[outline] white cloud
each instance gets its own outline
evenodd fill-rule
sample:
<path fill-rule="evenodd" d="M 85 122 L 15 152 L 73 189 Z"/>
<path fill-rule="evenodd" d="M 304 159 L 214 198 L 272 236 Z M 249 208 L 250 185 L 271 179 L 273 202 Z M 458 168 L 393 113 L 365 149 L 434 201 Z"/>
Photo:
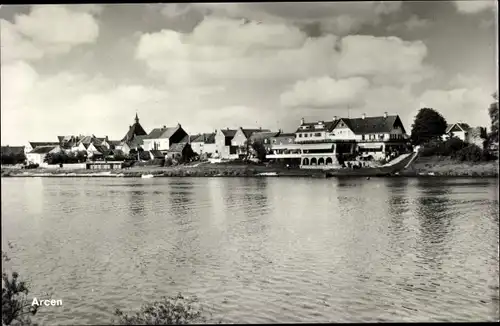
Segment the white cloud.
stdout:
<path fill-rule="evenodd" d="M 75 6 L 73 10 L 66 6 L 56 5 L 46 5 L 42 6 L 33 6 L 31 12 L 27 15 L 19 15 L 15 16 L 13 24 L 5 20 L 1 20 L 2 49 L 2 62 L 8 62 L 18 60 L 38 60 L 47 55 L 55 55 L 67 53 L 75 46 L 94 42 L 98 38 L 99 29 L 98 24 L 95 18 L 91 13 L 97 13 L 100 7 L 93 6 L 89 7 Z"/>
<path fill-rule="evenodd" d="M 318 23 L 323 31 L 332 32 L 337 35 L 343 35 L 357 30 L 364 25 L 375 25 L 379 23 L 381 16 L 391 14 L 400 10 L 402 1 L 372 1 L 370 2 L 348 2 L 316 3 L 312 6 L 308 3 L 199 3 L 187 5 L 183 4 L 168 4 L 163 12 L 169 18 L 187 14 L 193 10 L 197 10 L 204 15 L 237 19 L 244 18 L 252 20 L 270 23 L 287 23 L 301 25 L 309 23 Z"/>
<path fill-rule="evenodd" d="M 156 118 L 146 113 L 150 110 L 155 112 L 164 111 L 165 104 L 170 95 L 167 91 L 142 85 L 117 85 L 111 81 L 101 77 L 90 78 L 82 74 L 61 73 L 50 76 L 39 75 L 31 66 L 24 62 L 16 62 L 11 64 L 3 65 L 1 72 L 2 142 L 13 144 L 22 144 L 29 140 L 37 139 L 43 141 L 50 141 L 60 134 L 92 133 L 120 137 L 127 131 L 127 127 L 132 121 L 133 117 L 138 109 L 150 122 L 154 122 Z"/>
<path fill-rule="evenodd" d="M 430 107 L 441 113 L 449 123 L 458 122 L 462 121 L 472 126 L 489 126 L 488 108 L 491 101 L 491 93 L 481 88 L 457 88 L 450 90 L 429 90 L 424 92 L 419 99 L 420 103 L 420 107 Z"/>
<path fill-rule="evenodd" d="M 334 108 L 340 106 L 345 107 L 349 105 L 358 105 L 363 98 L 363 93 L 368 88 L 369 83 L 366 79 L 357 77 L 345 79 L 337 80 L 327 77 L 319 77 L 297 82 L 292 89 L 282 94 L 280 98 L 281 103 L 284 107 L 317 108 Z"/>
<path fill-rule="evenodd" d="M 466 14 L 474 14 L 487 10 L 493 10 L 493 11 L 497 9 L 497 1 L 493 0 L 468 0 L 466 1 L 454 1 L 454 3 L 458 11 L 458 12 Z"/>
<path fill-rule="evenodd" d="M 404 41 L 397 37 L 379 37 L 363 35 L 348 36 L 343 38 L 341 44 L 341 52 L 340 59 L 338 63 L 339 71 L 339 76 L 343 77 L 358 76 L 363 76 L 374 77 L 374 82 L 387 84 L 396 82 L 403 83 L 410 83 L 419 82 L 428 77 L 431 69 L 425 66 L 423 62 L 427 54 L 427 46 L 421 41 Z"/>
<path fill-rule="evenodd" d="M 336 38 L 332 35 L 314 39 L 309 38 L 297 28 L 292 26 L 272 23 L 246 23 L 242 20 L 212 18 L 204 19 L 190 34 L 184 34 L 169 30 L 142 35 L 137 48 L 136 57 L 144 62 L 153 70 L 166 74 L 168 82 L 174 84 L 208 84 L 214 81 L 229 81 L 234 79 L 249 80 L 262 79 L 280 80 L 301 79 L 331 71 L 335 68 L 336 53 L 334 49 Z"/>

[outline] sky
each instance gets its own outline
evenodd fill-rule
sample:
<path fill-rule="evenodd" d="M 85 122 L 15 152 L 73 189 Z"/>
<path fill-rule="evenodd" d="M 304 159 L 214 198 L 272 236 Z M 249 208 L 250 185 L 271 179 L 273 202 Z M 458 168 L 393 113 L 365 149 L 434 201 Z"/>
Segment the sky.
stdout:
<path fill-rule="evenodd" d="M 181 125 L 190 134 L 213 131 L 219 128 L 261 128 L 294 132 L 303 117 L 306 121 L 331 120 L 334 116 L 354 118 L 365 115 L 399 114 L 409 133 L 414 116 L 421 107 L 431 107 L 441 113 L 449 123 L 466 122 L 473 126 L 490 126 L 487 108 L 493 100 L 491 94 L 498 89 L 497 18 L 498 11 L 496 1 L 412 1 L 273 3 L 186 3 L 156 4 L 4 5 L 0 8 L 1 40 L 1 144 L 15 146 L 31 141 L 57 141 L 57 136 L 82 134 L 119 140 L 124 136 L 137 113 L 146 132 L 159 127 Z"/>

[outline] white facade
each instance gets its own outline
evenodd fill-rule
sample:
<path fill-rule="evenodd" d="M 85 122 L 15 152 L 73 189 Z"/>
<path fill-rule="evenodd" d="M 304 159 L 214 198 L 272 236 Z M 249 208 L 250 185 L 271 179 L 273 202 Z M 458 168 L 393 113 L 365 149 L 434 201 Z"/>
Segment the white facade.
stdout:
<path fill-rule="evenodd" d="M 164 150 L 168 150 L 170 147 L 169 139 L 167 138 L 159 138 L 155 139 L 144 139 L 143 142 L 143 146 L 144 150 L 148 151 L 153 150 L 159 150 L 163 151 Z"/>
<path fill-rule="evenodd" d="M 194 152 L 199 154 L 200 155 L 204 153 L 209 153 L 213 155 L 216 152 L 217 148 L 216 144 L 214 143 L 195 142 L 191 142 L 191 146 Z"/>

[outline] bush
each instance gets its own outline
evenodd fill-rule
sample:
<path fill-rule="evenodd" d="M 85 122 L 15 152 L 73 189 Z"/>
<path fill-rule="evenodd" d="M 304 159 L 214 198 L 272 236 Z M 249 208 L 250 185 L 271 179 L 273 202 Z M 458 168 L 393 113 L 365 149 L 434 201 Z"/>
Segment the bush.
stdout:
<path fill-rule="evenodd" d="M 3 280 L 2 289 L 2 325 L 9 325 L 13 324 L 18 325 L 36 325 L 31 322 L 31 317 L 37 313 L 39 306 L 32 306 L 31 302 L 28 298 L 29 290 L 29 284 L 25 281 L 21 281 L 18 272 L 13 272 L 9 274 L 4 270 L 5 266 L 10 259 L 6 253 L 2 250 L 2 282 Z M 12 243 L 8 242 L 9 248 L 13 248 Z"/>
<path fill-rule="evenodd" d="M 495 159 L 488 151 L 482 149 L 476 145 L 472 144 L 461 149 L 453 154 L 452 157 L 461 161 L 474 162 L 487 161 Z"/>
<path fill-rule="evenodd" d="M 179 294 L 177 296 L 171 297 L 163 297 L 160 301 L 156 301 L 151 304 L 144 305 L 140 310 L 133 315 L 129 315 L 117 308 L 114 315 L 118 317 L 118 324 L 121 325 L 183 325 L 195 323 L 205 323 L 206 319 L 202 315 L 202 309 L 193 305 L 197 302 L 196 298 L 186 298 Z"/>
<path fill-rule="evenodd" d="M 25 164 L 24 169 L 35 169 L 39 167 L 39 164 L 36 164 L 30 163 L 26 165 Z"/>
<path fill-rule="evenodd" d="M 172 158 L 169 157 L 165 159 L 165 161 L 164 166 L 168 167 L 173 165 L 173 161 Z"/>

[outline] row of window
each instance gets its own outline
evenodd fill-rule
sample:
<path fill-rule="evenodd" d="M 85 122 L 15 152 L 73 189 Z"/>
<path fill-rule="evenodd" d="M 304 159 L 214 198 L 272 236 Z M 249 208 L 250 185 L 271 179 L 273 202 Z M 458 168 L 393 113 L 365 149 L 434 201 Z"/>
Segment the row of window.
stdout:
<path fill-rule="evenodd" d="M 300 134 L 299 132 L 298 137 L 300 138 L 305 137 L 303 138 L 312 137 L 320 137 L 323 135 L 320 133 L 316 133 L 312 134 L 314 133 L 306 134 Z"/>

